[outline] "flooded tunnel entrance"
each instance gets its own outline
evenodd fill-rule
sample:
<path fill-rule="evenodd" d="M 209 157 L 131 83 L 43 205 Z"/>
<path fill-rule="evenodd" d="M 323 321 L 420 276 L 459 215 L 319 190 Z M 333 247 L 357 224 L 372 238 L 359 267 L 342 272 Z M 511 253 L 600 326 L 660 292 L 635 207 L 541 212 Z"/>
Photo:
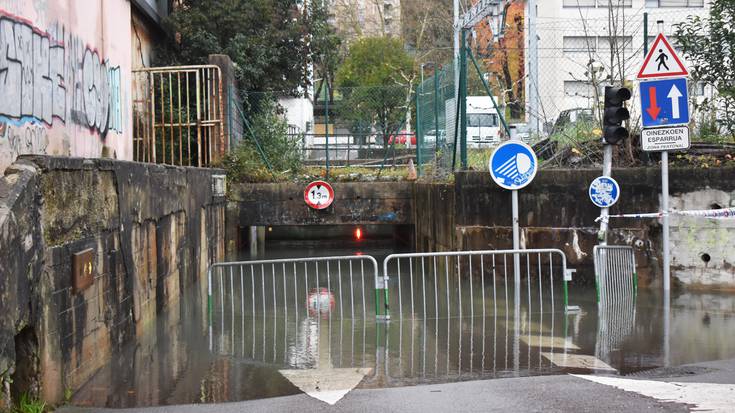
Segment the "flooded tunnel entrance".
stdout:
<path fill-rule="evenodd" d="M 200 289 L 183 296 L 179 305 L 169 307 L 124 352 L 103 369 L 73 397 L 77 405 L 125 407 L 235 401 L 274 397 L 313 391 L 312 384 L 319 380 L 322 386 L 373 388 L 548 374 L 604 372 L 615 374 L 638 374 L 657 367 L 735 356 L 735 346 L 720 336 L 735 327 L 735 300 L 732 296 L 690 293 L 672 299 L 671 337 L 664 337 L 660 295 L 642 290 L 635 303 L 635 316 L 623 315 L 626 324 L 612 329 L 600 324 L 616 315 L 599 313 L 594 288 L 570 288 L 569 303 L 580 306 L 580 311 L 566 312 L 561 278 L 544 278 L 559 262 L 542 256 L 529 256 L 523 267 L 523 284 L 517 293 L 507 270 L 509 257 L 492 256 L 442 259 L 412 257 L 391 263 L 389 286 L 390 322 L 379 322 L 376 313 L 373 256 L 381 274 L 385 256 L 411 250 L 411 227 L 345 225 L 332 227 L 265 227 L 265 249 L 255 257 L 261 264 L 234 265 L 213 274 L 212 312 L 207 312 L 207 294 Z M 350 260 L 321 260 L 317 257 L 351 256 Z M 239 260 L 252 260 L 247 250 L 238 252 Z M 307 263 L 286 259 L 305 257 L 316 261 Z"/>
<path fill-rule="evenodd" d="M 248 227 L 239 229 L 237 255 L 231 258 L 238 260 L 289 258 L 316 256 L 336 256 L 360 254 L 371 255 L 379 259 L 392 253 L 410 251 L 414 250 L 414 229 L 412 225 L 402 225 L 350 224 L 348 225 L 293 225 Z"/>

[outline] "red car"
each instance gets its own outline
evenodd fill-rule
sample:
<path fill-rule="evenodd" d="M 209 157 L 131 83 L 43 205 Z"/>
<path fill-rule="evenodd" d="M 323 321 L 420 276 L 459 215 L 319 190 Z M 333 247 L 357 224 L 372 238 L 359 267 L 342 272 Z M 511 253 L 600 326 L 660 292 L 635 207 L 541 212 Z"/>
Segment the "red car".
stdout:
<path fill-rule="evenodd" d="M 416 145 L 416 136 L 414 133 L 410 132 L 404 130 L 394 135 L 389 136 L 388 144 L 393 144 L 394 139 L 397 144 L 406 144 L 408 135 L 410 138 L 411 145 Z"/>

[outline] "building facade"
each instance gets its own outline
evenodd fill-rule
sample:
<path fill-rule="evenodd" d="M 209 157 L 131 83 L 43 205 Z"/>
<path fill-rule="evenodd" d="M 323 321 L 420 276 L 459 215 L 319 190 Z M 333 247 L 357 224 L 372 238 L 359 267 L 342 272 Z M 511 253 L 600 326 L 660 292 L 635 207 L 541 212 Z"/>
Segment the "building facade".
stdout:
<path fill-rule="evenodd" d="M 348 44 L 354 39 L 362 37 L 385 36 L 401 36 L 401 0 L 332 0 L 333 22 L 341 38 Z"/>
<path fill-rule="evenodd" d="M 169 3 L 155 0 L 98 0 L 80 1 L 58 0 L 2 0 L 0 4 L 0 100 L 0 174 L 21 154 L 44 154 L 64 156 L 97 158 L 102 157 L 127 160 L 133 160 L 131 100 L 131 69 L 150 60 L 150 45 L 133 46 L 133 39 L 140 39 L 141 30 L 135 30 L 134 21 L 147 32 L 154 32 L 149 27 L 157 25 L 155 18 L 162 9 L 167 9 Z"/>
<path fill-rule="evenodd" d="M 630 81 L 635 79 L 644 59 L 644 14 L 648 13 L 648 41 L 650 46 L 661 29 L 674 44 L 675 24 L 684 21 L 689 15 L 708 16 L 710 0 L 536 0 L 536 32 L 538 41 L 537 82 L 533 78 L 533 58 L 527 58 L 527 71 L 530 75 L 526 86 L 529 123 L 536 121 L 548 131 L 562 111 L 594 107 L 596 102 L 595 85 L 601 89 L 613 79 L 618 84 L 621 78 Z M 698 85 L 693 85 L 692 95 L 696 96 L 711 92 Z M 538 104 L 532 105 L 533 94 L 528 92 L 537 92 Z M 632 111 L 632 119 L 640 115 Z M 634 109 L 638 106 L 635 102 L 630 108 Z"/>

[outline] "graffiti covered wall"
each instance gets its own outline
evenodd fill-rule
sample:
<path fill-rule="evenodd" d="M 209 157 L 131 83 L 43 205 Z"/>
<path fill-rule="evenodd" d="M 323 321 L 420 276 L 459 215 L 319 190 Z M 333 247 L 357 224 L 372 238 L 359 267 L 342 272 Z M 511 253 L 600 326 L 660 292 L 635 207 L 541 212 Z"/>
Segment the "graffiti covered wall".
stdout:
<path fill-rule="evenodd" d="M 125 0 L 1 0 L 0 5 L 0 173 L 20 155 L 29 153 L 81 157 L 108 157 L 128 160 L 132 158 L 132 144 L 129 140 L 132 124 L 130 116 L 130 82 L 131 52 L 130 3 Z"/>

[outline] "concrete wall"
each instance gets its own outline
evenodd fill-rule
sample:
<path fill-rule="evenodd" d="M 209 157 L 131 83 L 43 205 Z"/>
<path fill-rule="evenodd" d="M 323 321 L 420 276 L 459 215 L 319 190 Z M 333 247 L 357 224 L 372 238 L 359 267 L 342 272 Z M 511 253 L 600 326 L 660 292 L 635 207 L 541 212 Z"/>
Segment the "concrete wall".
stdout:
<path fill-rule="evenodd" d="M 70 158 L 26 157 L 15 163 L 0 184 L 0 375 L 3 386 L 2 399 L 6 404 L 10 397 L 28 391 L 52 402 L 61 400 L 66 389 L 75 390 L 90 378 L 124 344 L 142 332 L 159 311 L 177 300 L 184 290 L 194 285 L 204 295 L 206 269 L 212 261 L 223 258 L 225 202 L 211 193 L 211 176 L 216 170 L 166 167 L 117 161 Z M 92 248 L 93 283 L 85 289 L 75 290 L 72 280 L 72 254 Z"/>
<path fill-rule="evenodd" d="M 7 0 L 0 4 L 0 108 L 0 173 L 21 154 L 35 154 L 132 159 L 132 119 L 130 114 L 131 26 L 130 2 L 126 0 Z"/>
<path fill-rule="evenodd" d="M 254 225 L 329 225 L 352 224 L 390 224 L 399 225 L 412 223 L 412 184 L 408 182 L 341 182 L 332 184 L 335 194 L 335 200 L 329 208 L 322 210 L 315 210 L 306 205 L 304 198 L 305 183 L 249 184 L 230 184 L 228 199 L 228 213 L 232 214 L 232 222 L 244 227 Z"/>
<path fill-rule="evenodd" d="M 487 173 L 466 172 L 455 174 L 455 184 L 417 184 L 415 188 L 416 206 L 415 213 L 417 249 L 423 251 L 512 248 L 511 196 L 492 182 Z M 587 186 L 600 172 L 596 170 L 555 170 L 541 172 L 530 186 L 520 192 L 521 245 L 526 248 L 559 248 L 565 251 L 571 267 L 579 269 L 577 280 L 593 283 L 592 247 L 597 244 L 598 225 L 594 221 L 600 212 L 587 198 Z M 672 217 L 671 222 L 672 274 L 676 282 L 694 288 L 735 289 L 735 224 L 730 220 L 712 220 Z M 735 206 L 735 168 L 718 168 L 714 169 L 672 169 L 671 174 L 671 207 L 679 209 L 704 209 Z M 661 223 L 656 220 L 611 220 L 611 244 L 634 245 L 642 285 L 658 284 L 661 280 Z M 611 213 L 657 212 L 659 207 L 660 169 L 635 169 L 615 170 L 613 174 L 622 187 L 622 199 L 611 209 Z"/>
<path fill-rule="evenodd" d="M 304 203 L 304 190 L 307 183 L 241 184 L 231 184 L 228 191 L 227 220 L 227 251 L 233 258 L 236 252 L 244 248 L 240 234 L 250 226 L 265 226 L 350 225 L 411 225 L 414 219 L 412 182 L 340 182 L 331 184 L 335 193 L 335 200 L 331 206 L 323 210 L 314 210 Z"/>

